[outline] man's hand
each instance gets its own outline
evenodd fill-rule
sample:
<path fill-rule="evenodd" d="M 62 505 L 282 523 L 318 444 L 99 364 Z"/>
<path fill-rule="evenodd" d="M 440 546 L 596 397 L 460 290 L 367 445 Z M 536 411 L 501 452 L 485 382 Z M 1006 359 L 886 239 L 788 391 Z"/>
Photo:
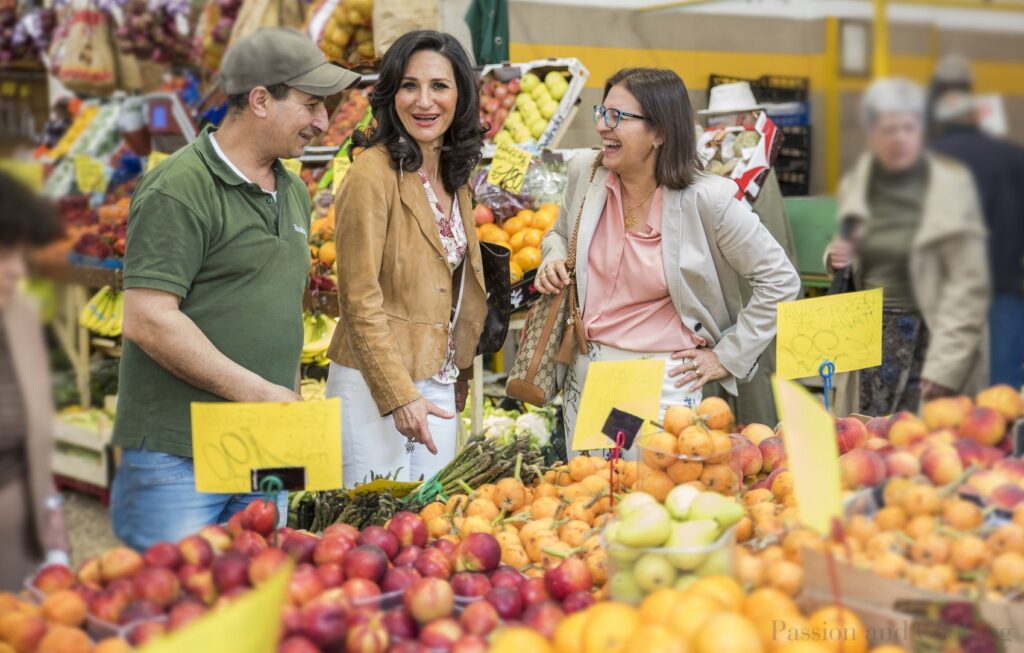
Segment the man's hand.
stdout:
<path fill-rule="evenodd" d="M 454 415 L 441 409 L 425 399 L 421 397 L 396 409 L 393 413 L 396 429 L 404 436 L 410 440 L 421 443 L 433 454 L 437 455 L 437 448 L 434 443 L 428 427 L 428 414 L 445 419 L 452 419 Z"/>
<path fill-rule="evenodd" d="M 303 401 L 302 396 L 293 390 L 288 388 L 267 382 L 265 385 L 252 400 L 255 402 L 292 402 Z"/>
<path fill-rule="evenodd" d="M 826 255 L 828 264 L 835 270 L 841 270 L 845 269 L 851 265 L 853 261 L 853 246 L 848 240 L 838 239 L 833 241 L 827 246 Z"/>

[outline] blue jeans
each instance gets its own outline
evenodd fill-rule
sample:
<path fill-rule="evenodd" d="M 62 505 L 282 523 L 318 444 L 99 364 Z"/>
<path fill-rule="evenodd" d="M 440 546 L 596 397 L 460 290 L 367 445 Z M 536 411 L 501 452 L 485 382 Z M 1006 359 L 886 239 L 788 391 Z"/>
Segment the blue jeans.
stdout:
<path fill-rule="evenodd" d="M 225 494 L 201 493 L 195 490 L 193 459 L 140 449 L 123 449 L 121 464 L 115 476 L 112 488 L 111 505 L 113 528 L 115 535 L 133 549 L 141 551 L 158 542 L 164 541 L 174 543 L 208 525 L 224 523 L 253 500 L 262 496 L 257 494 Z M 278 508 L 281 515 L 281 526 L 287 519 L 287 493 L 281 493 L 278 498 Z"/>
<path fill-rule="evenodd" d="M 989 315 L 991 344 L 991 385 L 1008 384 L 1019 390 L 1024 384 L 1024 295 L 1012 293 L 999 293 L 994 296 Z"/>

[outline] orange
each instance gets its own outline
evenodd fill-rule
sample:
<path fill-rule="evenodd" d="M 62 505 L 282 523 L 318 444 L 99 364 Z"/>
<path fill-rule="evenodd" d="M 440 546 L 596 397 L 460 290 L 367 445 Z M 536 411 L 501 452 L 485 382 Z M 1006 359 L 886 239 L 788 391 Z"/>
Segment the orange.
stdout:
<path fill-rule="evenodd" d="M 584 653 L 621 653 L 633 632 L 640 623 L 639 614 L 633 607 L 621 602 L 609 601 L 595 604 L 587 610 L 588 617 L 583 630 Z M 517 652 L 530 649 L 524 648 Z"/>
<path fill-rule="evenodd" d="M 791 597 L 778 589 L 767 587 L 763 587 L 752 592 L 745 600 L 743 606 L 743 614 L 756 622 L 760 618 L 783 613 L 799 613 L 799 609 Z"/>
<path fill-rule="evenodd" d="M 516 216 L 505 220 L 502 225 L 502 229 L 510 236 L 526 227 L 527 221 L 520 217 Z"/>
<path fill-rule="evenodd" d="M 546 203 L 541 206 L 539 210 L 550 211 L 556 216 L 558 215 L 560 208 L 559 204 L 553 203 Z"/>
<path fill-rule="evenodd" d="M 541 210 L 536 213 L 531 220 L 530 227 L 543 231 L 547 231 L 554 223 L 557 218 L 555 213 L 544 210 Z"/>
<path fill-rule="evenodd" d="M 534 630 L 526 627 L 509 627 L 502 628 L 495 632 L 491 639 L 489 651 L 493 653 L 522 653 L 522 651 L 535 651 L 539 653 L 552 653 L 553 649 L 544 637 Z"/>
<path fill-rule="evenodd" d="M 587 610 L 575 612 L 562 620 L 555 630 L 553 642 L 556 653 L 583 653 L 583 639 L 584 629 L 589 615 Z"/>
<path fill-rule="evenodd" d="M 542 258 L 541 251 L 536 247 L 525 246 L 513 255 L 513 261 L 520 266 L 522 270 L 527 271 L 535 269 L 540 265 Z"/>
<path fill-rule="evenodd" d="M 529 228 L 513 233 L 509 241 L 509 245 L 514 253 L 519 251 L 526 245 L 525 240 Z"/>
<path fill-rule="evenodd" d="M 870 650 L 870 653 L 908 653 L 907 649 L 898 645 L 890 644 L 885 645 L 879 646 Z"/>
<path fill-rule="evenodd" d="M 524 274 L 522 268 L 518 264 L 514 262 L 510 262 L 509 266 L 510 268 L 510 279 L 512 284 L 519 282 L 522 278 Z"/>
<path fill-rule="evenodd" d="M 757 628 L 746 618 L 737 614 L 725 613 L 712 617 L 699 629 L 693 642 L 693 650 L 697 653 L 765 653 L 766 649 Z"/>
<path fill-rule="evenodd" d="M 776 653 L 831 653 L 831 649 L 823 643 L 810 640 L 795 640 L 783 644 L 780 648 L 776 649 Z"/>
<path fill-rule="evenodd" d="M 522 219 L 525 225 L 529 225 L 535 215 L 535 211 L 528 209 L 521 209 L 514 217 Z"/>
<path fill-rule="evenodd" d="M 539 248 L 542 239 L 545 233 L 539 229 L 533 228 L 527 228 L 518 233 L 524 234 L 523 241 L 525 246 L 537 247 Z"/>
<path fill-rule="evenodd" d="M 674 606 L 682 599 L 682 593 L 675 589 L 666 587 L 658 589 L 645 597 L 639 607 L 641 620 L 646 624 L 653 624 L 668 625 L 672 619 Z"/>
<path fill-rule="evenodd" d="M 319 253 L 319 259 L 322 264 L 329 266 L 335 262 L 336 258 L 336 249 L 334 241 L 327 241 L 320 246 Z"/>
<path fill-rule="evenodd" d="M 718 601 L 726 610 L 737 612 L 742 609 L 745 597 L 742 589 L 733 577 L 721 576 L 711 576 L 700 578 L 687 589 L 687 595 L 700 594 Z"/>
<path fill-rule="evenodd" d="M 666 431 L 673 435 L 678 436 L 684 428 L 693 425 L 696 421 L 696 414 L 691 408 L 684 406 L 671 406 L 666 412 L 663 421 L 663 425 Z"/>
<path fill-rule="evenodd" d="M 717 600 L 705 595 L 686 595 L 674 605 L 671 615 L 666 621 L 669 628 L 685 641 L 690 641 L 703 625 L 707 621 L 714 616 L 723 612 L 723 608 Z"/>
<path fill-rule="evenodd" d="M 728 404 L 721 398 L 712 396 L 704 399 L 699 406 L 697 412 L 700 417 L 704 418 L 705 422 L 710 429 L 725 430 L 731 429 L 734 423 L 734 417 Z"/>
<path fill-rule="evenodd" d="M 855 613 L 845 608 L 841 610 L 835 606 L 827 606 L 816 611 L 808 617 L 808 623 L 812 633 L 828 633 L 827 644 L 829 649 L 838 653 L 866 653 L 868 646 L 867 632 L 863 623 Z"/>
<path fill-rule="evenodd" d="M 686 653 L 690 650 L 688 644 L 677 637 L 674 633 L 664 626 L 653 624 L 643 624 L 633 632 L 622 651 L 624 653 Z"/>

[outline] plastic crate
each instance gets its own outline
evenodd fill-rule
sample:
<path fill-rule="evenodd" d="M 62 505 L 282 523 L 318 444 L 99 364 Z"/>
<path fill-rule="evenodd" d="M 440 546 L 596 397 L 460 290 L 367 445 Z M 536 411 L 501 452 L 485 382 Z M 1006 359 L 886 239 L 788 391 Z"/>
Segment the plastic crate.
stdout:
<path fill-rule="evenodd" d="M 784 137 L 783 145 L 787 148 L 795 148 L 807 150 L 809 151 L 811 146 L 811 126 L 783 126 L 779 128 Z"/>
<path fill-rule="evenodd" d="M 717 85 L 744 81 L 749 82 L 753 93 L 758 102 L 775 104 L 780 103 L 799 102 L 806 103 L 808 99 L 810 83 L 809 78 L 792 76 L 765 75 L 755 79 L 716 74 L 710 74 L 707 88 L 710 89 Z"/>

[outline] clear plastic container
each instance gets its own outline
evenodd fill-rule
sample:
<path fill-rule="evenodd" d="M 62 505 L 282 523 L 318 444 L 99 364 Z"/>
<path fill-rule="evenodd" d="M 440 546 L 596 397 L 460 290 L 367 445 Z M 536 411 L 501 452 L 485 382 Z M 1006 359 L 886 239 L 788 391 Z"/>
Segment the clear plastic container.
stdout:
<path fill-rule="evenodd" d="M 664 587 L 683 589 L 698 578 L 706 576 L 734 576 L 735 526 L 724 531 L 712 544 L 689 547 L 659 547 L 639 548 L 608 542 L 602 532 L 602 543 L 608 552 L 610 597 L 614 600 L 637 604 L 647 595 Z"/>
<path fill-rule="evenodd" d="M 376 596 L 353 600 L 354 607 L 366 607 L 384 610 L 388 610 L 402 605 L 403 601 L 404 590 L 399 590 L 382 593 Z"/>
<path fill-rule="evenodd" d="M 743 488 L 743 476 L 738 461 L 733 461 L 733 451 L 743 444 L 745 439 L 741 436 L 703 430 L 692 431 L 688 429 L 678 436 L 662 431 L 640 436 L 634 444 L 638 452 L 636 490 L 650 494 L 660 501 L 676 486 L 695 481 L 702 483 L 706 489 L 733 496 Z M 724 448 L 722 438 L 728 438 L 728 448 Z"/>

